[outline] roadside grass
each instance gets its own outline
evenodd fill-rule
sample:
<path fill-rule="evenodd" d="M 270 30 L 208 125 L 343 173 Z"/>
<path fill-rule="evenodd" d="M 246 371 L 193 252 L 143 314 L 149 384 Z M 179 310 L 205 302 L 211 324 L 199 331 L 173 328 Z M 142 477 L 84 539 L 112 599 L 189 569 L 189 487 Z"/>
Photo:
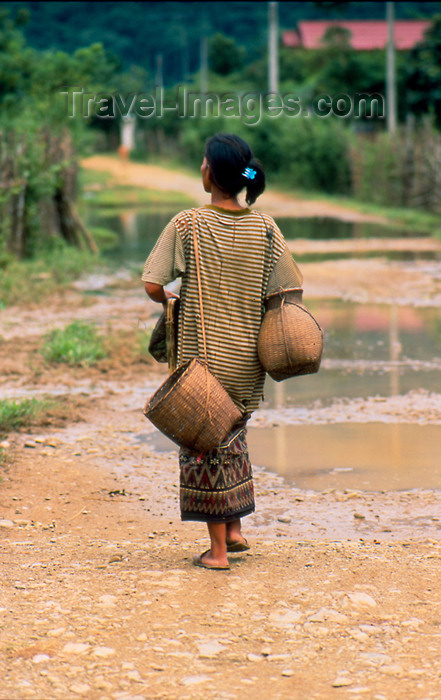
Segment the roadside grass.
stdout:
<path fill-rule="evenodd" d="M 40 398 L 0 399 L 0 439 L 3 440 L 9 433 L 24 430 L 30 430 L 36 427 L 45 427 L 62 426 L 69 422 L 75 422 L 84 419 L 84 413 L 87 406 L 86 398 L 79 396 L 58 396 L 44 395 Z M 10 459 L 9 445 L 5 444 L 0 449 L 0 465 L 5 465 L 9 463 Z"/>
<path fill-rule="evenodd" d="M 13 305 L 20 305 L 43 301 L 50 296 L 63 290 L 72 282 L 88 272 L 108 271 L 114 267 L 113 263 L 104 260 L 93 253 L 70 246 L 58 239 L 40 251 L 32 259 L 18 260 L 6 253 L 0 256 L 0 310 Z M 117 214 L 119 210 L 147 206 L 153 206 L 159 209 L 163 208 L 192 206 L 194 202 L 185 195 L 178 192 L 167 192 L 148 190 L 142 188 L 112 184 L 110 174 L 80 169 L 80 188 L 83 192 L 80 198 L 80 208 L 93 207 L 100 216 Z M 114 247 L 118 240 L 117 233 L 103 226 L 91 226 L 90 231 L 101 251 Z"/>
<path fill-rule="evenodd" d="M 101 368 L 110 371 L 114 368 L 123 364 L 127 370 L 130 366 L 141 364 L 154 364 L 154 361 L 148 350 L 151 335 L 153 327 L 144 329 L 134 328 L 129 330 L 115 331 L 109 327 L 106 339 L 106 346 L 108 350 L 108 357 L 105 363 L 101 363 Z"/>
<path fill-rule="evenodd" d="M 138 329 L 135 336 L 134 349 L 134 354 L 136 359 L 141 362 L 149 363 L 153 361 L 153 359 L 149 352 L 148 348 L 152 332 L 154 327 L 144 330 Z"/>
<path fill-rule="evenodd" d="M 105 251 L 114 248 L 119 242 L 119 238 L 118 234 L 114 231 L 104 226 L 89 226 L 88 229 L 98 247 L 99 251 Z"/>
<path fill-rule="evenodd" d="M 88 205 L 110 208 L 122 208 L 166 205 L 168 208 L 171 204 L 179 206 L 192 206 L 193 200 L 184 194 L 174 191 L 162 191 L 139 188 L 129 185 L 120 185 L 114 184 L 107 190 L 89 192 L 86 200 Z"/>
<path fill-rule="evenodd" d="M 153 359 L 148 350 L 148 346 L 153 328 L 125 330 L 121 331 L 108 327 L 105 334 L 100 334 L 92 324 L 79 321 L 75 321 L 62 329 L 58 329 L 46 334 L 40 353 L 48 364 L 63 364 L 73 367 L 80 367 L 89 368 L 98 366 L 99 371 L 108 372 L 117 367 L 123 365 L 127 368 L 131 365 L 153 363 Z"/>
<path fill-rule="evenodd" d="M 303 201 L 320 201 L 348 208 L 360 213 L 374 216 L 383 219 L 382 225 L 429 235 L 441 237 L 441 220 L 439 214 L 431 213 L 419 209 L 400 207 L 388 207 L 355 199 L 348 196 L 338 195 L 332 195 L 318 191 L 293 190 L 284 183 L 283 179 L 275 178 L 270 184 L 271 189 L 289 194 Z"/>
<path fill-rule="evenodd" d="M 430 236 L 441 237 L 441 220 L 438 214 L 431 213 L 420 210 L 408 208 L 390 208 L 349 199 L 342 199 L 341 204 L 352 207 L 361 213 L 376 215 L 386 219 L 386 225 L 417 233 L 424 233 Z"/>
<path fill-rule="evenodd" d="M 179 207 L 191 206 L 195 203 L 187 194 L 176 191 L 166 191 L 150 189 L 115 182 L 110 174 L 83 168 L 80 171 L 80 182 L 82 194 L 81 199 L 83 205 L 115 210 L 136 207 L 154 206 L 158 207 L 175 205 Z"/>
<path fill-rule="evenodd" d="M 16 260 L 11 258 L 7 260 L 0 270 L 0 309 L 12 305 L 38 302 L 59 291 L 86 272 L 97 269 L 97 257 L 92 253 L 65 246 L 57 250 L 42 252 L 35 258 L 31 260 Z"/>
<path fill-rule="evenodd" d="M 53 410 L 57 402 L 53 399 L 47 399 L 26 398 L 20 400 L 8 399 L 0 400 L 0 436 L 4 436 L 7 433 L 29 427 L 36 424 L 40 424 L 46 420 L 48 416 Z"/>
<path fill-rule="evenodd" d="M 86 366 L 95 365 L 100 360 L 107 357 L 108 353 L 103 336 L 99 335 L 97 331 L 92 325 L 79 321 L 75 321 L 64 328 L 55 330 L 46 335 L 41 352 L 46 361 L 50 363 L 63 363 L 73 366 Z"/>
<path fill-rule="evenodd" d="M 441 220 L 439 215 L 415 209 L 407 208 L 391 208 L 359 201 L 354 199 L 345 198 L 328 199 L 331 202 L 352 208 L 358 212 L 380 217 L 385 219 L 385 225 L 392 227 L 415 232 L 416 233 L 425 233 L 432 236 L 441 237 Z"/>

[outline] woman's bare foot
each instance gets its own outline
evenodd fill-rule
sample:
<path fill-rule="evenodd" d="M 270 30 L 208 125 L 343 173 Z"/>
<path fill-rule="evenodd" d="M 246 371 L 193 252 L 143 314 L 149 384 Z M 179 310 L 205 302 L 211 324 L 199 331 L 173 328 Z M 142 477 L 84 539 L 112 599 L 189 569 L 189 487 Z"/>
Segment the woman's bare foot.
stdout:
<path fill-rule="evenodd" d="M 210 549 L 194 559 L 193 561 L 195 565 L 205 568 L 229 568 L 227 556 L 226 535 L 226 523 L 219 523 L 209 522 L 207 524 L 211 545 Z"/>
<path fill-rule="evenodd" d="M 249 547 L 248 543 L 241 533 L 241 519 L 236 520 L 226 524 L 226 539 L 227 551 L 246 551 Z"/>
<path fill-rule="evenodd" d="M 193 560 L 193 564 L 200 567 L 210 569 L 229 569 L 229 564 L 228 560 L 226 556 L 214 556 L 210 549 L 198 556 L 195 556 Z"/>

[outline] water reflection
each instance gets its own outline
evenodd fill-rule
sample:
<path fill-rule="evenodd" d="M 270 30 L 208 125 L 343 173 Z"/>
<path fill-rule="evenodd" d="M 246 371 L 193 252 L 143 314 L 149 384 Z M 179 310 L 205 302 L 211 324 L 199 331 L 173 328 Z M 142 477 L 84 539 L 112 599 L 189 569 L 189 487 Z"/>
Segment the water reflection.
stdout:
<path fill-rule="evenodd" d="M 363 422 L 335 422 L 325 425 L 288 425 L 285 419 L 277 424 L 277 409 L 330 406 L 340 399 L 401 396 L 404 402 L 409 391 L 441 391 L 441 321 L 438 309 L 402 307 L 395 305 L 360 304 L 335 301 L 314 301 L 309 306 L 326 331 L 322 366 L 318 374 L 295 378 L 279 383 L 267 378 L 264 408 L 270 409 L 275 425 L 250 429 L 250 453 L 254 464 L 268 467 L 284 475 L 299 488 L 323 489 L 330 488 L 354 488 L 372 490 L 427 488 L 441 488 L 441 464 L 439 458 L 439 446 L 441 442 L 441 425 L 417 425 L 391 421 L 387 423 Z"/>
<path fill-rule="evenodd" d="M 395 421 L 393 416 L 387 422 L 357 422 L 357 414 L 349 422 L 332 408 L 325 424 L 314 424 L 314 416 L 319 408 L 334 405 L 340 400 L 398 396 L 400 402 L 407 402 L 409 392 L 416 391 L 418 395 L 441 391 L 441 320 L 437 309 L 361 304 L 333 301 L 318 301 L 310 304 L 311 309 L 326 329 L 323 364 L 318 374 L 294 378 L 280 383 L 267 379 L 263 409 L 271 414 L 271 427 L 249 427 L 249 445 L 252 462 L 282 474 L 298 488 L 321 490 L 331 488 L 343 489 L 380 490 L 426 488 L 441 489 L 441 463 L 439 457 L 439 446 L 441 442 L 441 425 L 421 425 Z M 289 424 L 297 420 L 306 406 L 311 408 L 312 419 L 302 424 Z M 290 408 L 297 409 L 287 418 L 286 410 Z M 379 420 L 376 411 L 372 420 Z M 169 449 L 177 449 L 169 443 Z"/>
<path fill-rule="evenodd" d="M 419 235 L 423 236 L 426 234 L 420 234 L 412 231 L 392 228 L 388 226 L 383 226 L 376 223 L 356 222 L 343 221 L 338 219 L 325 217 L 297 218 L 287 217 L 276 217 L 276 221 L 286 238 L 303 238 L 315 240 L 320 239 L 327 239 L 366 238 L 373 237 L 377 238 L 406 237 L 415 237 Z"/>
<path fill-rule="evenodd" d="M 100 212 L 90 208 L 86 213 L 85 222 L 88 227 L 106 227 L 118 235 L 118 244 L 104 252 L 104 256 L 118 261 L 139 263 L 145 260 L 152 249 L 160 233 L 173 216 L 182 208 L 181 204 L 166 203 L 167 205 L 154 205 L 140 209 L 129 209 Z M 415 238 L 419 233 L 400 230 L 368 223 L 356 223 L 327 218 L 294 219 L 290 218 L 275 218 L 287 239 L 301 238 L 311 240 L 352 239 L 373 237 L 377 238 L 410 237 Z M 423 259 L 433 259 L 440 255 L 436 252 L 388 251 L 385 255 L 390 259 L 406 260 Z M 361 252 L 356 255 L 352 253 L 327 253 L 323 254 L 309 253 L 295 256 L 301 257 L 303 261 L 349 257 L 367 257 L 379 254 L 374 252 Z"/>
<path fill-rule="evenodd" d="M 106 258 L 122 263 L 143 263 L 151 251 L 160 233 L 181 207 L 180 205 L 167 204 L 167 207 L 153 207 L 141 210 L 129 209 L 103 215 L 90 209 L 85 219 L 87 227 L 104 227 L 117 234 L 118 242 L 115 246 L 105 250 L 103 254 Z"/>
<path fill-rule="evenodd" d="M 360 304 L 335 300 L 321 301 L 314 300 L 307 304 L 324 329 L 325 338 L 322 365 L 318 374 L 294 378 L 278 384 L 268 378 L 266 382 L 264 407 L 270 408 L 320 404 L 327 405 L 339 397 L 347 398 L 396 395 L 423 388 L 429 391 L 440 388 L 441 348 L 441 321 L 439 310 L 435 308 L 414 308 L 383 304 Z"/>
<path fill-rule="evenodd" d="M 439 446 L 441 442 L 441 425 L 415 425 L 402 423 L 380 424 L 339 423 L 330 425 L 285 425 L 274 428 L 249 428 L 249 446 L 252 463 L 269 468 L 283 475 L 298 488 L 321 490 L 330 488 L 378 491 L 387 490 L 404 490 L 420 488 L 441 489 L 441 464 L 439 458 Z"/>

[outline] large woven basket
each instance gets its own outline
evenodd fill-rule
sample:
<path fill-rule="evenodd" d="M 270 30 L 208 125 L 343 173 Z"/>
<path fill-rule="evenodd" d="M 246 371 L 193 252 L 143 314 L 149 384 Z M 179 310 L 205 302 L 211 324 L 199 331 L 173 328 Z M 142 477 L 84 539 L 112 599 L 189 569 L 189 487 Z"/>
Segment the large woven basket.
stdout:
<path fill-rule="evenodd" d="M 159 388 L 146 404 L 144 414 L 162 433 L 178 444 L 201 454 L 219 446 L 242 415 L 239 410 L 223 387 L 210 371 L 206 365 L 194 357 L 175 371 Z"/>
<path fill-rule="evenodd" d="M 265 313 L 258 338 L 258 354 L 260 362 L 271 377 L 278 382 L 288 378 L 318 372 L 323 349 L 323 333 L 318 323 L 302 302 L 302 289 L 294 289 L 275 293 L 267 297 L 265 301 Z"/>

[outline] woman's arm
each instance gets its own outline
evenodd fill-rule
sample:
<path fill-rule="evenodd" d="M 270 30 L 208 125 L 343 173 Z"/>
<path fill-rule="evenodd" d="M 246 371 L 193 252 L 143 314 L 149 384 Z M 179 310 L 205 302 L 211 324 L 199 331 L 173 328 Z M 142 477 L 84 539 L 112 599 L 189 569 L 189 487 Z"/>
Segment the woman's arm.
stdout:
<path fill-rule="evenodd" d="M 150 282 L 145 282 L 145 290 L 148 296 L 155 302 L 165 304 L 168 298 L 179 298 L 177 295 L 165 289 L 162 285 Z"/>
<path fill-rule="evenodd" d="M 175 295 L 163 287 L 182 275 L 185 271 L 185 258 L 182 241 L 177 230 L 173 219 L 165 228 L 159 238 L 145 263 L 142 278 L 144 282 L 147 295 L 155 302 L 165 304 L 167 298 L 174 298 L 178 295 Z"/>
<path fill-rule="evenodd" d="M 155 283 L 149 282 L 145 282 L 145 290 L 148 296 L 154 301 L 158 303 L 165 303 L 167 298 L 165 291 L 163 286 Z"/>

